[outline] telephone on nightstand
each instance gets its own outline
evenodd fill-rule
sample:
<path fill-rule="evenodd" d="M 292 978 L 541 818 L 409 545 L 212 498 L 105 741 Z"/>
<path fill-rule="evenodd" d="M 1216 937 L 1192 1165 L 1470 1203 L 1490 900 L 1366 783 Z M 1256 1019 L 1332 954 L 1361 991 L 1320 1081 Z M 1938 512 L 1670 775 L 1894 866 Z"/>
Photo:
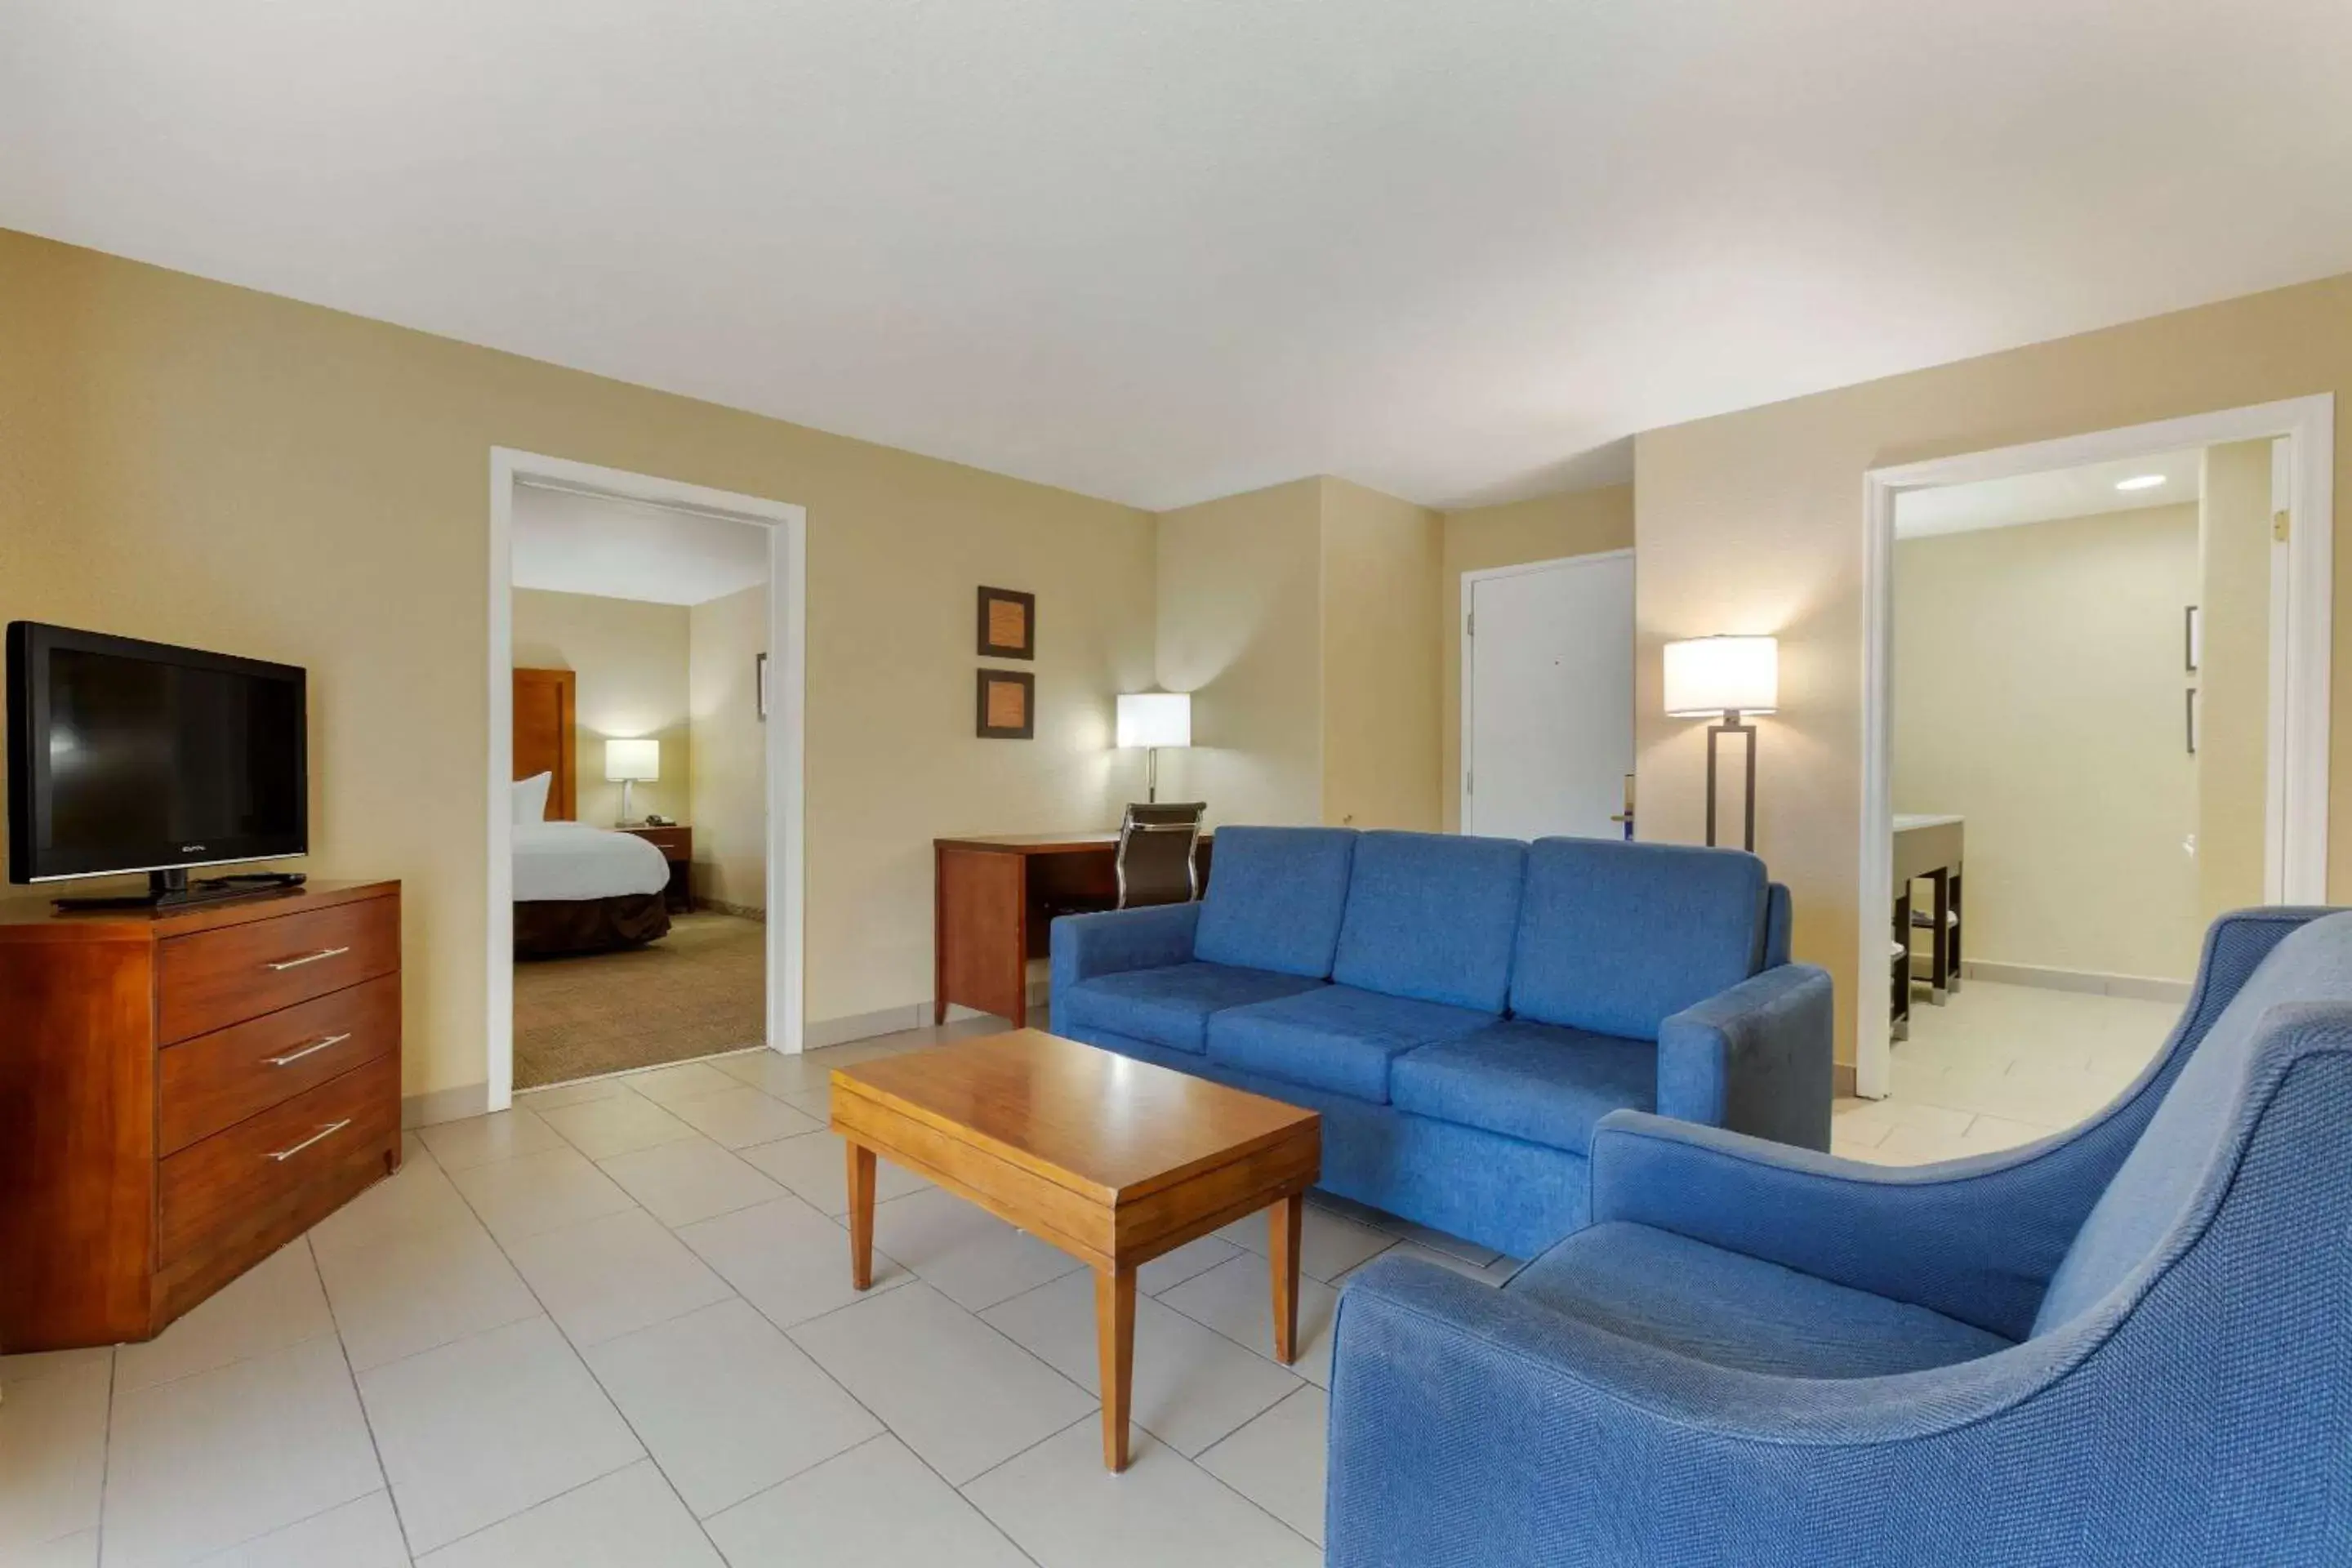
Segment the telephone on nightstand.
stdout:
<path fill-rule="evenodd" d="M 673 826 L 677 825 L 674 819 L 650 812 L 646 816 L 644 825 L 649 826 Z"/>

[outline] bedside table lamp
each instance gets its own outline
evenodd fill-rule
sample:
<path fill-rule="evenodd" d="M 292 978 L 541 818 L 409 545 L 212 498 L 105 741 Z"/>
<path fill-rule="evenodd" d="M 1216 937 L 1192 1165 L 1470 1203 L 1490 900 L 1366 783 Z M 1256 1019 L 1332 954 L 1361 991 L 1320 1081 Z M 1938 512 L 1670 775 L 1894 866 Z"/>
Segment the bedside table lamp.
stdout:
<path fill-rule="evenodd" d="M 659 778 L 659 740 L 648 739 L 608 739 L 605 742 L 605 777 L 608 782 L 620 782 L 625 785 L 619 825 L 626 826 L 634 823 L 633 785 L 637 781 L 655 782 Z"/>
<path fill-rule="evenodd" d="M 1117 700 L 1117 745 L 1121 749 L 1139 747 L 1147 749 L 1147 801 L 1156 802 L 1158 749 L 1164 746 L 1187 747 L 1191 744 L 1191 700 L 1189 693 L 1121 693 Z"/>
<path fill-rule="evenodd" d="M 1718 719 L 1707 730 L 1706 845 L 1717 845 L 1717 748 L 1721 736 L 1736 733 L 1746 737 L 1746 763 L 1744 849 L 1755 848 L 1756 729 L 1741 716 L 1773 713 L 1777 708 L 1777 638 L 1771 637 L 1718 636 L 1668 643 L 1664 647 L 1664 709 L 1669 717 Z"/>

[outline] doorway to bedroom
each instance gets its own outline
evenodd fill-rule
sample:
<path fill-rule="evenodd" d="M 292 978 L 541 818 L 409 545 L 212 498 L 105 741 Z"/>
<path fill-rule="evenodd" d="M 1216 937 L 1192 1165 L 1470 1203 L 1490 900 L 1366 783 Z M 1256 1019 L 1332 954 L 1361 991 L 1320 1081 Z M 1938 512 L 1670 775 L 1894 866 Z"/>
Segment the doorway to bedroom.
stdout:
<path fill-rule="evenodd" d="M 493 1005 L 489 1104 L 498 1110 L 512 1093 L 792 1041 L 774 1026 L 798 975 L 772 973 L 797 944 L 771 923 L 773 863 L 786 858 L 772 805 L 798 795 L 772 774 L 779 752 L 797 760 L 796 735 L 778 734 L 784 659 L 771 660 L 783 595 L 774 578 L 798 552 L 781 548 L 779 521 L 739 509 L 767 504 L 548 460 L 513 458 L 494 535 L 493 658 L 505 666 L 492 751 L 500 807 L 493 823 L 494 900 Z"/>

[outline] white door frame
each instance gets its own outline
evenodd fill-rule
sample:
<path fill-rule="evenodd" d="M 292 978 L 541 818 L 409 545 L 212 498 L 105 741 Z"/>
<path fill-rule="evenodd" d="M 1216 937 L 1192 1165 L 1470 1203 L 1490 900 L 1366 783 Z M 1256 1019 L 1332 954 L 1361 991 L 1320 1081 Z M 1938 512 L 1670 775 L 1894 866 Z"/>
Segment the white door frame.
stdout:
<path fill-rule="evenodd" d="M 1891 742 L 1892 584 L 1895 498 L 1904 490 L 1984 480 L 2240 441 L 2285 438 L 2291 528 L 2286 548 L 2274 556 L 2271 626 L 2264 898 L 2267 902 L 2322 903 L 2326 897 L 2332 573 L 2334 396 L 2320 395 L 1870 470 L 1864 489 L 1863 795 L 1858 894 L 1857 1093 L 1882 1098 L 1891 1088 L 1889 1020 L 1868 977 L 1885 973 L 1889 929 L 1872 912 L 1887 907 L 1892 876 Z"/>
<path fill-rule="evenodd" d="M 769 531 L 768 626 L 770 710 L 766 722 L 766 1042 L 770 1048 L 794 1054 L 803 1049 L 803 987 L 805 608 L 806 517 L 801 506 L 499 447 L 490 450 L 488 690 L 489 699 L 487 862 L 488 963 L 486 1019 L 488 1110 L 502 1110 L 511 1102 L 513 1062 L 511 813 L 509 804 L 512 768 L 512 500 L 517 483 L 541 480 L 571 490 L 700 513 L 764 527 Z"/>
<path fill-rule="evenodd" d="M 1462 572 L 1458 587 L 1457 631 L 1460 641 L 1459 670 L 1458 819 L 1463 834 L 1474 832 L 1473 773 L 1475 716 L 1474 684 L 1475 638 L 1471 633 L 1475 589 L 1476 582 L 1634 558 L 1635 550 L 1626 548 Z"/>

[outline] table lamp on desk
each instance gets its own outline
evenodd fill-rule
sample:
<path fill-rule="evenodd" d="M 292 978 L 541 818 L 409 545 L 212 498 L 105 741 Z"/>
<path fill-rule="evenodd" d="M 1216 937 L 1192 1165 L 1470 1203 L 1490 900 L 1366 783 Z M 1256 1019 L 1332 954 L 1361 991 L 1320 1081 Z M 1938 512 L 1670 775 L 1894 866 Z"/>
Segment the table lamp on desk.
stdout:
<path fill-rule="evenodd" d="M 1189 693 L 1123 693 L 1118 696 L 1116 744 L 1122 749 L 1140 747 L 1147 751 L 1147 801 L 1156 802 L 1159 748 L 1191 746 L 1191 700 Z"/>

